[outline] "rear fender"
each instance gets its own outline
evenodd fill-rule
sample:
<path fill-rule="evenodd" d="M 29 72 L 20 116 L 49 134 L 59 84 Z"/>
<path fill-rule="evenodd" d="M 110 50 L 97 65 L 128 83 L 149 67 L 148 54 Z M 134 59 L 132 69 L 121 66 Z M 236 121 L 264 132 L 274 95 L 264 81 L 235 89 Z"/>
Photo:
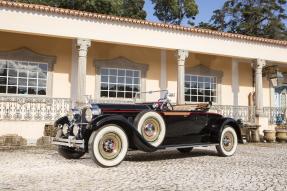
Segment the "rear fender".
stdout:
<path fill-rule="evenodd" d="M 219 144 L 220 140 L 221 134 L 223 130 L 226 125 L 230 126 L 234 128 L 236 132 L 238 140 L 239 143 L 243 143 L 243 139 L 242 139 L 240 127 L 238 123 L 234 119 L 230 118 L 222 118 L 218 123 L 219 126 L 218 131 L 217 133 L 216 131 L 216 139 Z"/>
<path fill-rule="evenodd" d="M 120 126 L 125 132 L 126 133 L 129 140 L 130 146 L 134 146 L 138 149 L 147 152 L 153 152 L 157 150 L 157 148 L 148 143 L 131 123 L 124 117 L 120 115 L 108 115 L 106 116 L 102 116 L 100 120 L 98 121 L 93 123 L 92 127 L 92 131 L 96 130 L 100 128 L 105 125 L 110 124 L 114 124 Z"/>

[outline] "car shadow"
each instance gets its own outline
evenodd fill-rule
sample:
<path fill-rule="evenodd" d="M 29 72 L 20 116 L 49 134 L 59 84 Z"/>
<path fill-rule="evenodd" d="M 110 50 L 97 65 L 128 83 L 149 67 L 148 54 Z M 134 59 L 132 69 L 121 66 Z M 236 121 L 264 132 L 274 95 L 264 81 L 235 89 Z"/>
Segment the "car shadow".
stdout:
<path fill-rule="evenodd" d="M 135 162 L 150 161 L 157 161 L 175 159 L 192 158 L 196 157 L 213 156 L 218 156 L 217 152 L 215 151 L 209 150 L 195 149 L 189 153 L 185 154 L 181 153 L 176 150 L 171 150 L 159 151 L 151 153 L 139 152 L 137 150 L 137 153 L 133 152 L 134 151 L 129 152 L 125 159 L 125 161 Z"/>

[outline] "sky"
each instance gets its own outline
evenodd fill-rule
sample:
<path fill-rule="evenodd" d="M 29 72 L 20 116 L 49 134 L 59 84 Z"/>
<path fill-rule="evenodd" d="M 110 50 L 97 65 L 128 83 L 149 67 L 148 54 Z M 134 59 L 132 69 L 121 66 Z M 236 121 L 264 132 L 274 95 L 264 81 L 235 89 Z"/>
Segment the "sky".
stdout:
<path fill-rule="evenodd" d="M 225 0 L 196 0 L 196 2 L 199 7 L 199 13 L 196 17 L 195 24 L 197 24 L 202 21 L 207 22 L 211 17 L 213 13 L 213 11 L 222 7 Z M 146 10 L 147 14 L 147 20 L 152 21 L 158 21 L 158 19 L 154 16 L 153 15 L 154 11 L 153 6 L 151 2 L 151 0 L 146 0 L 144 9 Z"/>

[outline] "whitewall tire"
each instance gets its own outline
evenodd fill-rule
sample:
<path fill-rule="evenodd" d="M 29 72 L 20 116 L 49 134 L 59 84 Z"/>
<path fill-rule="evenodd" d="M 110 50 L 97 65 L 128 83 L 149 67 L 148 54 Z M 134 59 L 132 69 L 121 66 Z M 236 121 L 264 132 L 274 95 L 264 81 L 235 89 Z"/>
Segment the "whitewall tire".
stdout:
<path fill-rule="evenodd" d="M 216 148 L 220 156 L 228 157 L 233 155 L 236 151 L 238 143 L 238 140 L 236 132 L 233 127 L 229 126 L 225 126 L 221 134 L 220 139 L 220 144 L 216 146 Z"/>
<path fill-rule="evenodd" d="M 166 131 L 166 126 L 164 121 L 161 115 L 156 112 L 152 111 L 146 111 L 139 113 L 135 120 L 134 125 L 137 129 L 138 131 L 143 137 L 147 142 L 155 147 L 158 147 L 163 141 L 165 137 Z"/>
<path fill-rule="evenodd" d="M 108 124 L 93 132 L 89 140 L 89 153 L 91 157 L 95 163 L 102 167 L 111 167 L 119 165 L 124 159 L 128 150 L 128 139 L 126 134 L 122 128 L 116 125 L 112 124 Z"/>

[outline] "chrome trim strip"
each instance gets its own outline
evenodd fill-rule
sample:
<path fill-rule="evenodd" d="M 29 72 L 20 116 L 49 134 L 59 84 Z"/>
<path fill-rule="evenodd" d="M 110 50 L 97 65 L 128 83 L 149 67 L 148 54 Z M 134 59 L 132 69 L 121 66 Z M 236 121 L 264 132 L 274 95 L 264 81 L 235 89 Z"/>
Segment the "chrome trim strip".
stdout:
<path fill-rule="evenodd" d="M 75 140 L 77 139 L 73 136 L 69 136 L 68 139 L 58 138 L 53 138 L 52 143 L 52 144 L 56 145 L 60 145 L 75 148 L 80 148 L 84 149 L 85 145 L 85 141 L 83 140 Z"/>

